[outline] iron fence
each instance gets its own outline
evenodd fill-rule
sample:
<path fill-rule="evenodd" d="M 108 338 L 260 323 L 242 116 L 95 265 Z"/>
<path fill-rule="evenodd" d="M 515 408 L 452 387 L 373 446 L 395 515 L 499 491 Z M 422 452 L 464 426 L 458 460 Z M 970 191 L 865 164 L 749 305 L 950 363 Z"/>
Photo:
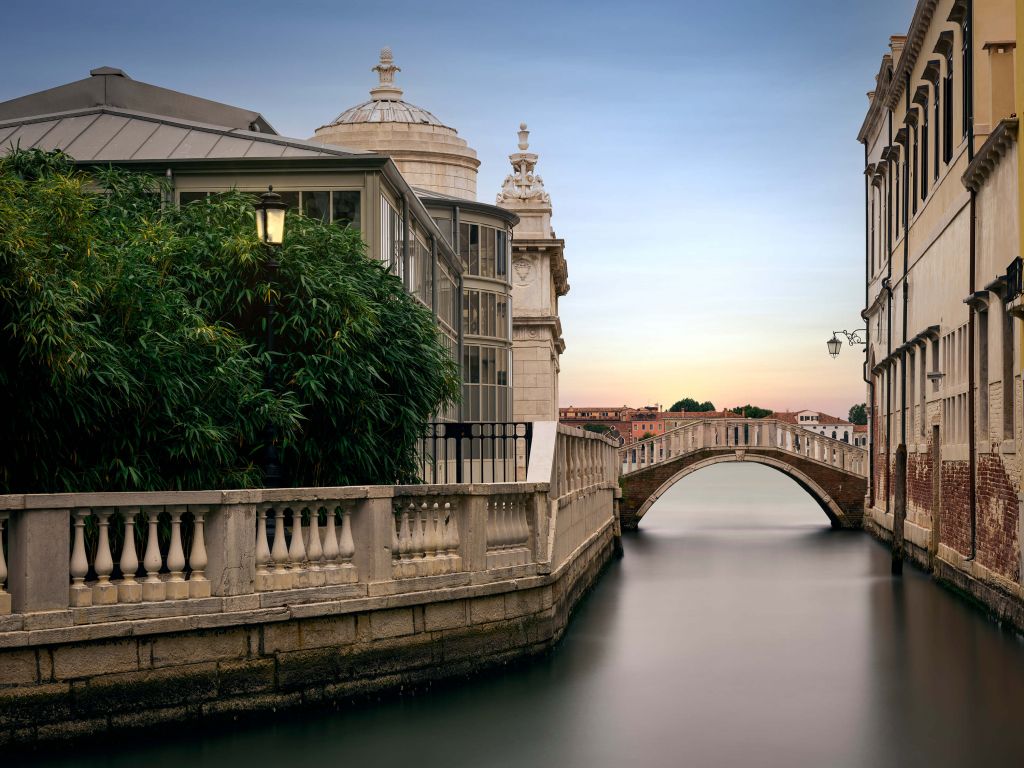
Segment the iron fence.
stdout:
<path fill-rule="evenodd" d="M 417 445 L 421 481 L 430 484 L 519 482 L 525 481 L 532 440 L 533 424 L 528 422 L 431 423 Z"/>

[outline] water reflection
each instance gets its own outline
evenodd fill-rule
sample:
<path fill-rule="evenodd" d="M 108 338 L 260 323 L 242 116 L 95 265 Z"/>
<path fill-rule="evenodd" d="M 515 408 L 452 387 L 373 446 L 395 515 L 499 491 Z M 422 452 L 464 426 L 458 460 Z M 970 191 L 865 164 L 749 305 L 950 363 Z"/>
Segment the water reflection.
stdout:
<path fill-rule="evenodd" d="M 666 494 L 644 519 L 643 530 L 626 538 L 626 559 L 614 563 L 582 606 L 559 649 L 542 659 L 412 697 L 282 717 L 270 724 L 193 737 L 186 728 L 164 728 L 145 745 L 111 752 L 118 739 L 110 736 L 103 754 L 79 754 L 40 765 L 128 767 L 256 765 L 497 766 L 954 766 L 1022 763 L 1024 732 L 1018 722 L 1024 700 L 1024 650 L 1018 641 L 910 568 L 900 583 L 889 578 L 889 553 L 860 533 L 831 530 L 823 511 L 790 480 L 761 465 L 717 465 L 690 476 Z"/>

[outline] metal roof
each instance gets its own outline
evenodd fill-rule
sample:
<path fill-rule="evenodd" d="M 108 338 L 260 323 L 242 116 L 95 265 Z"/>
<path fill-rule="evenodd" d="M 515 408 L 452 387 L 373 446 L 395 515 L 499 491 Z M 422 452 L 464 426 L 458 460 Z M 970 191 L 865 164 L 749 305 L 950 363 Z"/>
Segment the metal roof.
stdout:
<path fill-rule="evenodd" d="M 101 67 L 90 71 L 90 77 L 0 103 L 0 121 L 85 109 L 101 106 L 125 109 L 168 117 L 272 134 L 277 133 L 260 113 L 134 80 L 121 70 L 110 67 Z"/>
<path fill-rule="evenodd" d="M 83 109 L 0 121 L 0 155 L 8 154 L 14 147 L 50 150 L 60 149 L 78 161 L 106 161 L 234 158 L 339 157 L 363 156 L 370 153 L 271 134 L 105 106 L 95 106 Z"/>

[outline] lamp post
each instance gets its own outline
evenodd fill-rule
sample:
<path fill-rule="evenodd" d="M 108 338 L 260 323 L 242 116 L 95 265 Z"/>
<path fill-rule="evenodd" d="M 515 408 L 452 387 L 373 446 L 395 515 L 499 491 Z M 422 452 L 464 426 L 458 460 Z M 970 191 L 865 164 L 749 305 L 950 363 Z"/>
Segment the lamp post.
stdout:
<path fill-rule="evenodd" d="M 860 329 L 850 332 L 845 330 L 833 331 L 833 336 L 826 343 L 829 354 L 832 358 L 836 358 L 839 354 L 841 350 L 842 342 L 838 335 L 841 334 L 845 336 L 849 345 L 853 346 L 857 344 L 862 345 L 866 345 L 866 340 L 860 337 L 860 333 L 867 333 L 866 329 Z"/>
<path fill-rule="evenodd" d="M 270 185 L 267 192 L 262 194 L 259 201 L 254 203 L 257 233 L 267 252 L 266 268 L 268 283 L 267 297 L 265 307 L 267 364 L 264 375 L 264 385 L 267 390 L 274 389 L 273 362 L 274 322 L 276 311 L 274 291 L 279 263 L 276 258 L 277 250 L 283 242 L 286 205 Z M 277 430 L 269 420 L 264 429 L 264 445 L 262 461 L 264 484 L 268 487 L 279 487 L 283 481 L 283 471 L 279 461 L 277 446 Z"/>

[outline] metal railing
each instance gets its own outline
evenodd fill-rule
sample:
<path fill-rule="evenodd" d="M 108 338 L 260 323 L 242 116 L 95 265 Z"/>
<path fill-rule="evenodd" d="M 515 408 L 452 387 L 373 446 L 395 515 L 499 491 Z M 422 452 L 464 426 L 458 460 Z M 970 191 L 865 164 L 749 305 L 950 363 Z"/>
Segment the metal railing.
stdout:
<path fill-rule="evenodd" d="M 477 423 L 431 423 L 418 443 L 417 450 L 421 482 L 431 484 L 524 482 L 526 477 L 533 433 L 533 424 L 529 422 L 481 422 Z"/>
<path fill-rule="evenodd" d="M 1008 265 L 1006 275 L 1007 290 L 1006 301 L 1012 301 L 1024 293 L 1024 263 L 1019 255 Z"/>

